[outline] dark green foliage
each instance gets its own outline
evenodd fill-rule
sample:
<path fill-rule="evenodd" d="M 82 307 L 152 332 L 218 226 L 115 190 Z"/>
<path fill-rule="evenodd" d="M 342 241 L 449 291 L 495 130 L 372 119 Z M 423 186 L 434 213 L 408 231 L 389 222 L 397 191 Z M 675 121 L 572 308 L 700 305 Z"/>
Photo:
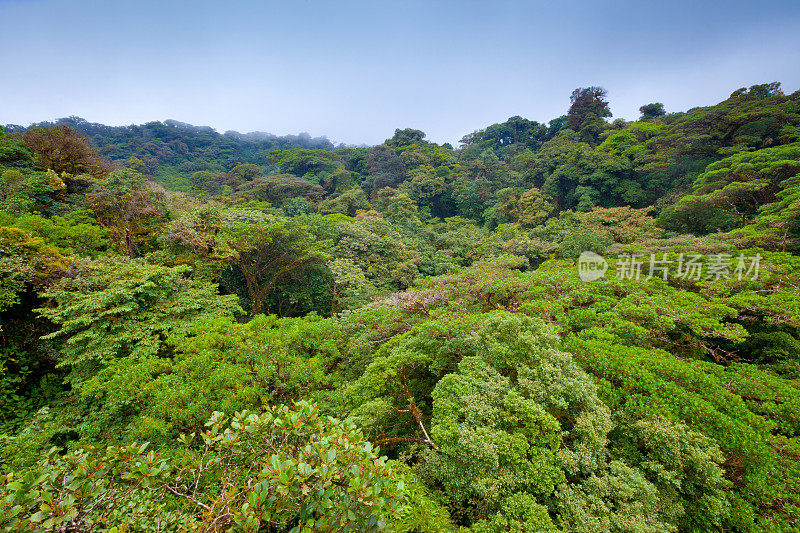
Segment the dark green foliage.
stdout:
<path fill-rule="evenodd" d="M 32 167 L 34 160 L 33 155 L 23 142 L 19 138 L 6 133 L 4 129 L 0 125 L 0 164 L 4 167 Z"/>
<path fill-rule="evenodd" d="M 384 143 L 388 146 L 402 147 L 416 144 L 417 145 L 425 144 L 428 142 L 424 140 L 426 134 L 422 131 L 409 128 L 404 129 L 396 129 L 394 135 Z"/>
<path fill-rule="evenodd" d="M 575 89 L 570 98 L 571 105 L 567 115 L 566 126 L 578 133 L 584 142 L 595 143 L 605 124 L 603 119 L 612 116 L 608 103 L 605 99 L 607 92 L 603 87 L 593 87 Z"/>
<path fill-rule="evenodd" d="M 699 234 L 703 234 L 718 230 L 728 231 L 736 227 L 741 227 L 752 221 L 762 207 L 775 201 L 783 188 L 792 187 L 792 182 L 784 181 L 800 174 L 800 142 L 777 147 L 738 153 L 708 166 L 695 182 L 692 194 L 686 196 L 664 213 L 663 224 L 669 228 Z"/>
<path fill-rule="evenodd" d="M 242 134 L 235 132 L 219 133 L 208 127 L 195 126 L 172 120 L 137 125 L 112 127 L 89 122 L 79 117 L 61 118 L 54 123 L 42 123 L 35 125 L 41 127 L 64 126 L 88 136 L 104 157 L 122 163 L 135 157 L 143 166 L 136 169 L 157 177 L 159 181 L 170 183 L 183 189 L 187 188 L 189 175 L 197 171 L 209 171 L 222 174 L 241 164 L 254 164 L 262 168 L 267 168 L 266 155 L 271 151 L 297 148 L 332 149 L 334 145 L 326 138 L 311 138 L 308 134 L 289 135 L 281 137 L 261 132 Z"/>
<path fill-rule="evenodd" d="M 640 107 L 639 110 L 641 114 L 640 120 L 645 120 L 657 118 L 665 115 L 666 113 L 663 103 L 651 103 Z"/>

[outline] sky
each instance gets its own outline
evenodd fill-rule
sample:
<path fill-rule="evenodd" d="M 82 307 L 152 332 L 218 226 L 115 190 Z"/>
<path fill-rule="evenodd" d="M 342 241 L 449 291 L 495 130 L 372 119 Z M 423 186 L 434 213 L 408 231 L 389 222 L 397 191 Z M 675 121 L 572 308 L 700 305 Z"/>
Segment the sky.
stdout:
<path fill-rule="evenodd" d="M 786 94 L 800 89 L 800 0 L 776 0 L 766 4 L 749 1 L 588 1 L 556 2 L 489 0 L 431 1 L 263 1 L 225 0 L 160 1 L 0 0 L 0 124 L 27 124 L 74 115 L 105 124 L 122 125 L 169 119 L 226 130 L 270 132 L 281 135 L 305 132 L 349 144 L 376 144 L 391 136 L 396 127 L 422 129 L 431 141 L 456 143 L 463 135 L 516 115 L 544 123 L 566 112 L 573 88 L 597 85 L 606 87 L 614 118 L 637 119 L 640 105 L 661 101 L 669 112 L 718 103 L 737 88 L 780 80 Z"/>

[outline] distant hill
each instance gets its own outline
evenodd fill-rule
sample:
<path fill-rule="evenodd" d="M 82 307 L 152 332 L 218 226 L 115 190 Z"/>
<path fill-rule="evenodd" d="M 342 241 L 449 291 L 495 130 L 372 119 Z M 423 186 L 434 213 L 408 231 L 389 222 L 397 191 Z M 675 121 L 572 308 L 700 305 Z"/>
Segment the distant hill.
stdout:
<path fill-rule="evenodd" d="M 90 137 L 92 142 L 106 158 L 122 163 L 133 157 L 139 158 L 154 176 L 172 188 L 184 189 L 191 173 L 202 170 L 226 172 L 238 164 L 249 163 L 260 165 L 266 172 L 272 168 L 265 155 L 272 150 L 299 148 L 331 150 L 337 147 L 326 137 L 312 137 L 308 133 L 280 136 L 265 132 L 240 133 L 235 131 L 227 131 L 222 134 L 207 126 L 197 126 L 175 120 L 155 121 L 140 125 L 120 126 L 110 126 L 90 122 L 80 117 L 73 116 L 50 122 L 40 122 L 29 127 L 63 124 L 71 127 Z M 12 124 L 4 126 L 7 132 L 24 132 L 27 127 Z"/>

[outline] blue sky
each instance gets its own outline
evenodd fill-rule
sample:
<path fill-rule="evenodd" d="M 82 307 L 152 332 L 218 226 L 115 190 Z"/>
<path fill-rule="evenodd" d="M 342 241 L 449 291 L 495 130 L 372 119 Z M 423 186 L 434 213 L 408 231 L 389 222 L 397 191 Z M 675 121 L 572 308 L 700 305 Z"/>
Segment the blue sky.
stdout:
<path fill-rule="evenodd" d="M 460 1 L 242 1 L 163 1 L 0 0 L 0 123 L 26 124 L 71 115 L 113 125 L 172 119 L 226 130 L 324 134 L 336 142 L 375 144 L 390 136 L 397 126 L 423 129 L 433 141 L 456 143 L 464 134 L 515 115 L 543 122 L 565 113 L 572 88 L 594 85 L 607 87 L 614 117 L 636 119 L 640 105 L 660 100 L 670 112 L 716 103 L 739 87 L 779 80 L 787 93 L 800 89 L 800 1 L 769 2 L 627 1 L 584 2 Z"/>

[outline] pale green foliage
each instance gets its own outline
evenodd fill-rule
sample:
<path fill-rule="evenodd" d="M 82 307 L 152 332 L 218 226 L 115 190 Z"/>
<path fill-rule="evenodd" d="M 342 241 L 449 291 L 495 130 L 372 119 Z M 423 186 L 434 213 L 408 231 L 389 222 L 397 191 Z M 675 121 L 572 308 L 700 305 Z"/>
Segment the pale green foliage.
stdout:
<path fill-rule="evenodd" d="M 518 493 L 509 497 L 502 503 L 501 510 L 490 518 L 481 520 L 471 528 L 474 533 L 498 533 L 510 531 L 517 533 L 543 533 L 559 531 L 553 523 L 549 515 L 547 507 L 538 503 L 532 495 L 525 493 Z"/>
<path fill-rule="evenodd" d="M 725 459 L 717 444 L 711 439 L 679 423 L 673 423 L 663 418 L 653 417 L 638 420 L 626 427 L 620 445 L 623 449 L 629 446 L 628 459 L 632 464 L 637 464 L 646 476 L 658 490 L 658 506 L 665 515 L 677 520 L 681 531 L 704 531 L 712 527 L 719 527 L 729 514 L 729 506 L 725 493 L 731 484 L 724 478 L 721 466 Z"/>
<path fill-rule="evenodd" d="M 378 287 L 395 289 L 409 287 L 418 274 L 419 254 L 405 245 L 398 231 L 385 219 L 376 212 L 370 211 L 363 214 L 353 221 L 342 221 L 336 225 L 336 232 L 333 238 L 333 252 L 338 257 L 350 260 L 362 270 L 366 279 Z"/>
<path fill-rule="evenodd" d="M 53 300 L 55 306 L 39 309 L 40 314 L 61 327 L 46 338 L 61 341 L 61 364 L 71 368 L 71 380 L 76 383 L 87 379 L 98 370 L 122 359 L 128 359 L 128 364 L 166 355 L 165 342 L 171 336 L 185 334 L 192 326 L 194 321 L 202 317 L 231 316 L 239 310 L 233 296 L 219 296 L 213 284 L 188 279 L 186 267 L 167 267 L 149 264 L 142 260 L 130 260 L 120 256 L 78 263 L 74 276 L 63 280 L 47 296 Z"/>
<path fill-rule="evenodd" d="M 50 284 L 68 268 L 70 261 L 60 253 L 54 247 L 46 245 L 41 238 L 32 236 L 25 231 L 15 227 L 8 227 L 0 226 L 0 312 L 18 302 L 18 296 L 29 284 L 40 290 Z"/>
<path fill-rule="evenodd" d="M 555 208 L 550 197 L 541 193 L 538 188 L 534 187 L 521 194 L 516 204 L 516 209 L 517 219 L 522 225 L 531 226 L 536 226 L 544 222 L 551 214 Z"/>
<path fill-rule="evenodd" d="M 46 244 L 59 248 L 63 253 L 87 255 L 95 258 L 108 247 L 108 231 L 96 223 L 89 215 L 89 211 L 74 211 L 64 216 L 54 216 L 50 218 L 45 218 L 39 215 L 25 215 L 13 220 L 13 225 L 43 239 Z"/>
<path fill-rule="evenodd" d="M 558 421 L 534 400 L 525 397 L 494 369 L 477 357 L 467 357 L 460 362 L 458 373 L 448 375 L 440 380 L 433 392 L 433 414 L 431 436 L 439 449 L 428 453 L 424 465 L 424 475 L 432 484 L 441 483 L 449 496 L 456 502 L 468 500 L 472 496 L 485 505 L 491 505 L 518 491 L 525 491 L 547 497 L 564 478 L 555 456 L 560 442 L 561 433 Z"/>
<path fill-rule="evenodd" d="M 611 427 L 610 413 L 597 396 L 596 388 L 569 356 L 557 350 L 558 341 L 553 329 L 538 320 L 516 316 L 505 311 L 487 315 L 470 342 L 477 355 L 463 358 L 458 366 L 458 372 L 441 378 L 433 391 L 431 434 L 435 448 L 427 450 L 421 468 L 422 475 L 430 484 L 441 485 L 452 502 L 459 505 L 475 505 L 478 518 L 491 516 L 512 494 L 523 493 L 545 499 L 551 496 L 558 485 L 595 471 L 605 465 L 607 434 Z"/>
<path fill-rule="evenodd" d="M 594 474 L 579 486 L 573 485 L 563 485 L 557 496 L 559 513 L 558 522 L 565 533 L 673 533 L 678 530 L 674 525 L 662 520 L 659 514 L 658 493 L 654 486 L 638 470 L 618 461 L 612 461 L 607 472 Z"/>
<path fill-rule="evenodd" d="M 0 209 L 9 213 L 17 215 L 22 215 L 34 210 L 40 202 L 49 200 L 50 195 L 63 190 L 65 186 L 61 176 L 50 170 L 46 172 L 31 172 L 26 170 L 8 169 L 4 171 L 0 168 Z"/>
<path fill-rule="evenodd" d="M 337 376 L 332 370 L 335 359 L 339 357 L 339 330 L 333 321 L 312 316 L 301 319 L 259 315 L 246 324 L 237 324 L 228 318 L 211 321 L 197 321 L 191 336 L 175 340 L 173 361 L 169 372 L 157 374 L 146 366 L 135 371 L 119 367 L 104 380 L 96 380 L 86 389 L 105 396 L 107 416 L 114 421 L 111 405 L 123 405 L 131 401 L 140 408 L 140 416 L 132 419 L 128 431 L 130 438 L 162 439 L 181 431 L 197 431 L 214 410 L 238 411 L 245 409 L 260 409 L 266 405 L 308 398 L 317 392 L 337 385 Z"/>
<path fill-rule="evenodd" d="M 329 261 L 327 265 L 334 277 L 334 297 L 337 307 L 342 308 L 355 308 L 362 304 L 367 303 L 371 294 L 375 292 L 375 288 L 366 277 L 363 270 L 351 259 L 338 258 Z"/>
<path fill-rule="evenodd" d="M 398 461 L 392 465 L 395 478 L 403 482 L 405 488 L 398 518 L 389 525 L 389 530 L 412 533 L 455 533 L 458 529 L 452 524 L 450 514 L 439 493 L 429 490 L 412 469 L 402 462 Z"/>
<path fill-rule="evenodd" d="M 354 187 L 344 192 L 338 196 L 329 198 L 319 204 L 319 211 L 324 214 L 340 213 L 353 216 L 360 210 L 364 210 L 369 209 L 370 205 L 365 193 L 360 187 Z"/>

